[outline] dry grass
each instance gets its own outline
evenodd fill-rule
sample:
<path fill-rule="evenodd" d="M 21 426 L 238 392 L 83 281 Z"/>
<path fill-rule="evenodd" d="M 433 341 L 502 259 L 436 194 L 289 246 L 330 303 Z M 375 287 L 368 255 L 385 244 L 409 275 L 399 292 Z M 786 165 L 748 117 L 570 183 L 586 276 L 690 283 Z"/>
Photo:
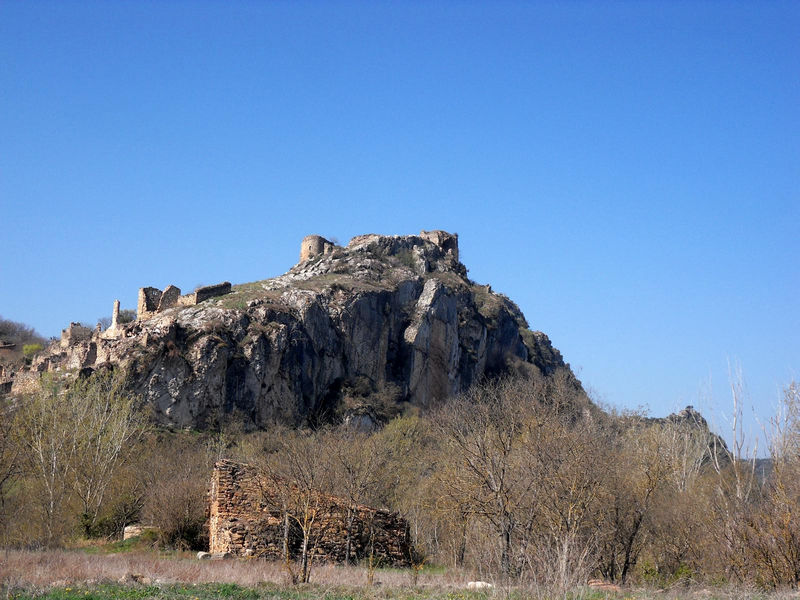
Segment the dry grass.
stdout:
<path fill-rule="evenodd" d="M 120 554 L 90 554 L 83 551 L 34 551 L 0 550 L 0 575 L 18 586 L 43 587 L 109 581 L 123 581 L 133 576 L 146 578 L 154 582 L 195 584 L 204 583 L 234 583 L 244 586 L 253 586 L 267 582 L 279 584 L 287 583 L 286 571 L 282 563 L 253 559 L 199 560 L 190 554 L 160 556 L 153 552 L 135 552 Z M 361 586 L 367 582 L 367 568 L 320 564 L 313 567 L 311 581 L 321 585 L 340 586 Z M 469 579 L 465 573 L 422 571 L 418 582 L 421 587 L 464 588 Z M 403 587 L 412 585 L 411 570 L 377 570 L 375 579 L 385 586 Z"/>
<path fill-rule="evenodd" d="M 168 586 L 200 586 L 214 584 L 235 584 L 245 589 L 242 593 L 249 598 L 350 598 L 407 600 L 425 598 L 448 600 L 516 599 L 633 600 L 675 600 L 685 598 L 700 600 L 787 600 L 800 598 L 796 590 L 769 593 L 733 587 L 727 588 L 682 587 L 668 590 L 626 588 L 619 592 L 580 588 L 568 592 L 497 585 L 493 590 L 466 591 L 467 582 L 477 577 L 464 571 L 423 570 L 414 588 L 410 570 L 378 570 L 375 577 L 376 586 L 367 588 L 367 568 L 318 564 L 312 572 L 312 587 L 289 588 L 283 564 L 259 560 L 198 560 L 191 554 L 160 555 L 154 552 L 132 552 L 121 554 L 91 554 L 84 551 L 32 551 L 0 550 L 0 588 L 1 596 L 20 598 L 72 598 L 67 593 L 73 585 L 92 597 L 126 597 L 118 591 L 126 587 L 102 588 L 103 584 L 123 583 L 127 586 L 155 585 L 159 591 L 154 595 L 135 593 L 135 597 L 172 598 Z M 203 589 L 193 588 L 200 598 L 229 597 L 213 589 Z"/>
<path fill-rule="evenodd" d="M 245 310 L 249 302 L 253 300 L 261 300 L 265 303 L 279 309 L 284 308 L 280 301 L 281 291 L 269 290 L 263 287 L 268 280 L 264 280 L 250 283 L 236 285 L 232 286 L 232 292 L 216 299 L 216 306 L 226 309 L 230 309 Z"/>

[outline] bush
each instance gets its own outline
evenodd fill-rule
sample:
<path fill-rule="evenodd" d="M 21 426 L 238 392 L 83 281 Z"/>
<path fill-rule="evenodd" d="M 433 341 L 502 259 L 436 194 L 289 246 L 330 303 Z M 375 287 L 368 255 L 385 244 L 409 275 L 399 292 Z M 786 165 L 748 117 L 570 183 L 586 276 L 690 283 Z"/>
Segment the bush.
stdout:
<path fill-rule="evenodd" d="M 187 444 L 186 446 L 171 449 L 172 460 L 151 462 L 151 478 L 146 492 L 142 514 L 142 521 L 159 529 L 159 541 L 162 546 L 183 549 L 201 550 L 207 547 L 207 534 L 205 530 L 207 481 L 211 468 L 203 450 Z M 154 456 L 165 449 L 163 443 L 156 446 Z M 171 444 L 180 445 L 182 440 L 173 439 Z"/>
<path fill-rule="evenodd" d="M 27 359 L 31 359 L 33 356 L 35 354 L 43 349 L 43 344 L 39 343 L 33 343 L 31 344 L 25 344 L 23 347 L 23 356 Z"/>

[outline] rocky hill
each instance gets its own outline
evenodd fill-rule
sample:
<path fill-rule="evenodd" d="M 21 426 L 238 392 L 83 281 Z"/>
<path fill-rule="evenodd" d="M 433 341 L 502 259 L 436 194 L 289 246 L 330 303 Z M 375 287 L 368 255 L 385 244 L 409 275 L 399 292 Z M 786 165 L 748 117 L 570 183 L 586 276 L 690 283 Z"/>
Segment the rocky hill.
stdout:
<path fill-rule="evenodd" d="M 300 262 L 280 277 L 241 285 L 220 284 L 182 297 L 177 287 L 141 289 L 138 320 L 127 324 L 114 323 L 104 332 L 73 326 L 65 330 L 60 344 L 55 344 L 35 360 L 29 370 L 15 375 L 11 393 L 22 393 L 40 371 L 84 371 L 104 368 L 125 369 L 136 391 L 152 405 L 157 420 L 164 425 L 202 428 L 227 415 L 257 428 L 277 421 L 292 424 L 342 419 L 380 420 L 408 403 L 425 408 L 463 390 L 483 377 L 496 375 L 516 366 L 548 376 L 562 370 L 579 390 L 581 386 L 543 332 L 531 331 L 519 308 L 508 298 L 468 279 L 464 265 L 459 261 L 457 236 L 439 230 L 412 236 L 359 235 L 342 248 L 316 235 L 303 239 Z"/>

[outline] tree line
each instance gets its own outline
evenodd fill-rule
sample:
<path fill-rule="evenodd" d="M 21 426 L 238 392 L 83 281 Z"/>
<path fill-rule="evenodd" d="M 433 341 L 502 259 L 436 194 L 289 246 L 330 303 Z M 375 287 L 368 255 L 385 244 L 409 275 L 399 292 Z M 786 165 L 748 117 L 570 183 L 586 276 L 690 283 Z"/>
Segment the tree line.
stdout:
<path fill-rule="evenodd" d="M 707 430 L 686 421 L 654 421 L 595 407 L 566 377 L 513 376 L 484 383 L 425 412 L 410 408 L 378 429 L 369 429 L 345 423 L 297 431 L 276 425 L 267 431 L 244 432 L 232 421 L 205 432 L 171 432 L 152 427 L 142 401 L 128 391 L 123 376 L 102 372 L 85 379 L 63 380 L 45 375 L 38 392 L 0 406 L 0 545 L 28 547 L 58 547 L 82 538 L 119 538 L 125 525 L 136 522 L 157 525 L 160 545 L 204 549 L 208 482 L 214 462 L 224 457 L 256 465 L 276 481 L 291 481 L 293 490 L 334 494 L 351 503 L 398 511 L 410 522 L 417 553 L 415 560 L 468 569 L 480 577 L 532 582 L 566 589 L 596 575 L 611 581 L 662 584 L 691 579 L 743 582 L 770 587 L 799 584 L 800 568 L 800 386 L 792 382 L 784 392 L 781 414 L 773 420 L 770 438 L 771 472 L 765 479 L 745 454 L 740 424 L 735 426 L 732 448 L 716 443 Z M 314 515 L 303 513 L 301 498 L 293 498 L 293 517 L 310 541 L 313 537 Z M 735 414 L 742 410 L 734 389 Z"/>

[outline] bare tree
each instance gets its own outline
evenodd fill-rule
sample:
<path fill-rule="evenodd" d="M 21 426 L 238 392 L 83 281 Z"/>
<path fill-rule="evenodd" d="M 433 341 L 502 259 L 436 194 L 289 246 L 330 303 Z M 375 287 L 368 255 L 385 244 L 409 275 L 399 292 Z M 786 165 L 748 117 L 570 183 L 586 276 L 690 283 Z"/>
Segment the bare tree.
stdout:
<path fill-rule="evenodd" d="M 21 474 L 20 455 L 20 450 L 13 437 L 13 416 L 10 407 L 0 400 L 0 534 L 5 534 L 9 512 L 7 502 L 10 491 Z"/>
<path fill-rule="evenodd" d="M 711 451 L 715 476 L 709 500 L 713 516 L 709 530 L 723 556 L 727 575 L 742 581 L 748 580 L 752 571 L 751 560 L 747 547 L 747 536 L 746 523 L 757 488 L 756 475 L 757 440 L 750 446 L 742 420 L 746 394 L 743 376 L 739 368 L 733 369 L 729 367 L 732 412 L 729 420 L 731 447 L 716 447 Z"/>
<path fill-rule="evenodd" d="M 543 381 L 523 379 L 504 379 L 472 388 L 440 411 L 435 420 L 450 460 L 449 469 L 441 479 L 441 487 L 452 499 L 451 505 L 462 519 L 471 514 L 487 520 L 495 531 L 499 544 L 499 564 L 502 574 L 511 575 L 520 557 L 513 546 L 517 543 L 524 550 L 532 527 L 539 516 L 540 506 L 537 500 L 545 479 L 555 473 L 543 460 L 547 437 L 553 435 L 554 417 L 559 414 L 564 399 Z"/>
<path fill-rule="evenodd" d="M 327 523 L 331 505 L 320 491 L 328 489 L 330 481 L 329 455 L 323 445 L 321 436 L 302 432 L 287 432 L 274 442 L 273 452 L 257 461 L 264 487 L 262 491 L 265 501 L 282 512 L 284 519 L 284 554 L 287 570 L 293 582 L 307 583 L 310 578 L 314 555 Z M 301 533 L 300 570 L 297 574 L 292 568 L 289 547 L 290 528 L 293 523 Z"/>
<path fill-rule="evenodd" d="M 652 513 L 657 493 L 665 486 L 669 476 L 667 464 L 663 457 L 669 436 L 659 427 L 641 427 L 639 416 L 629 420 L 625 431 L 615 440 L 608 440 L 613 445 L 607 456 L 616 456 L 617 462 L 611 467 L 609 483 L 606 489 L 607 498 L 601 528 L 605 535 L 601 551 L 600 569 L 603 575 L 613 581 L 625 582 L 643 547 L 647 521 Z"/>
<path fill-rule="evenodd" d="M 594 567 L 593 554 L 597 540 L 596 517 L 604 486 L 607 482 L 609 462 L 604 453 L 603 433 L 592 420 L 583 419 L 580 426 L 575 426 L 570 414 L 561 414 L 548 405 L 540 408 L 539 426 L 532 431 L 533 436 L 527 438 L 524 445 L 523 472 L 535 482 L 535 493 L 524 507 L 531 512 L 530 517 L 522 520 L 528 524 L 521 537 L 523 555 L 535 578 L 553 589 L 564 591 L 584 582 Z"/>
<path fill-rule="evenodd" d="M 76 428 L 78 457 L 73 466 L 73 488 L 82 505 L 82 523 L 85 535 L 91 535 L 115 472 L 119 466 L 128 456 L 145 430 L 145 419 L 140 407 L 140 399 L 126 390 L 124 376 L 103 372 L 84 380 L 77 380 L 69 390 L 68 399 L 73 405 L 72 419 Z"/>
<path fill-rule="evenodd" d="M 79 440 L 76 431 L 75 414 L 62 386 L 52 376 L 43 376 L 38 391 L 21 399 L 15 422 L 15 435 L 20 447 L 24 449 L 27 466 L 39 489 L 31 500 L 40 512 L 40 521 L 43 527 L 42 540 L 48 546 L 57 545 L 65 534 L 67 526 L 64 520 L 67 501 L 71 490 L 71 473 L 78 455 Z"/>
<path fill-rule="evenodd" d="M 328 451 L 331 461 L 331 480 L 332 490 L 347 499 L 345 558 L 348 563 L 355 558 L 352 553 L 352 544 L 353 528 L 358 506 L 367 503 L 374 495 L 378 480 L 379 452 L 374 437 L 352 426 L 346 426 L 326 434 L 324 444 Z"/>
<path fill-rule="evenodd" d="M 761 499 L 757 507 L 752 507 L 745 531 L 745 543 L 759 579 L 773 587 L 785 585 L 800 586 L 800 387 L 794 380 L 784 391 L 780 414 L 773 419 L 770 440 L 770 449 L 772 461 L 772 471 L 768 479 Z"/>
<path fill-rule="evenodd" d="M 199 549 L 204 544 L 203 529 L 206 518 L 206 495 L 209 475 L 212 466 L 205 448 L 198 444 L 198 440 L 179 435 L 173 434 L 160 440 L 158 436 L 149 439 L 142 450 L 146 455 L 144 465 L 146 469 L 143 474 L 142 507 L 141 514 L 145 522 L 158 528 L 161 545 L 184 549 Z M 169 452 L 169 460 L 164 460 L 164 452 Z"/>

